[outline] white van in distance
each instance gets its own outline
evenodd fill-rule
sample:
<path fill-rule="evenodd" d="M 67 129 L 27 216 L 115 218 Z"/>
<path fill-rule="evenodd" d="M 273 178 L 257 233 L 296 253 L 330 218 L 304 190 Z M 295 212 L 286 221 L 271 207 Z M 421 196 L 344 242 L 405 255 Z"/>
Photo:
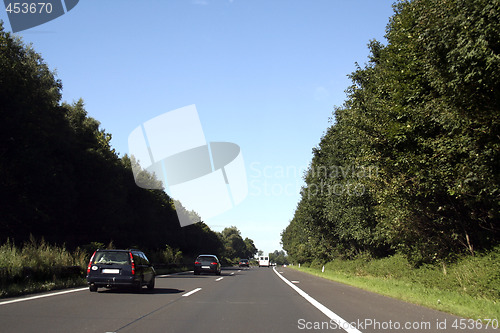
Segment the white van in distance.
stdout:
<path fill-rule="evenodd" d="M 270 261 L 268 256 L 259 256 L 259 258 L 258 263 L 259 267 L 270 267 Z"/>

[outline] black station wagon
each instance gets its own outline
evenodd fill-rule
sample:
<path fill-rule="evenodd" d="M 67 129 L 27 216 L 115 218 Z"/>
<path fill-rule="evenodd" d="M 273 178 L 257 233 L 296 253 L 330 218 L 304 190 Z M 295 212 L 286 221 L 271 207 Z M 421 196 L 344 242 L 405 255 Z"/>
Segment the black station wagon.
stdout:
<path fill-rule="evenodd" d="M 149 290 L 154 289 L 155 283 L 155 270 L 143 252 L 136 250 L 96 250 L 92 256 L 88 265 L 86 278 L 91 292 L 97 291 L 99 287 L 104 287 L 108 288 L 130 286 L 135 288 L 140 291 L 145 284 Z"/>

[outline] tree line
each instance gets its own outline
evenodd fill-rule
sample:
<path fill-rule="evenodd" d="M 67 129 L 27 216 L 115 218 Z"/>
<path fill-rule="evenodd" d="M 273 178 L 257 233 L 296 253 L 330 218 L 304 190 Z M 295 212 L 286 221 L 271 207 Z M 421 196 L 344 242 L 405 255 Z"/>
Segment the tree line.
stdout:
<path fill-rule="evenodd" d="M 293 219 L 282 233 L 282 246 L 295 261 L 304 262 L 315 260 L 328 261 L 338 258 L 353 258 L 359 256 L 382 257 L 401 252 L 414 264 L 452 261 L 463 255 L 471 255 L 499 244 L 500 236 L 500 34 L 500 2 L 484 0 L 415 0 L 397 2 L 386 29 L 386 46 L 374 39 L 368 44 L 370 53 L 368 63 L 351 73 L 352 85 L 346 90 L 347 96 L 344 105 L 335 108 L 333 121 L 315 148 Z"/>
<path fill-rule="evenodd" d="M 41 56 L 30 46 L 24 45 L 21 39 L 5 32 L 0 21 L 0 194 L 0 239 L 2 243 L 8 240 L 19 245 L 33 237 L 51 243 L 65 245 L 70 249 L 94 243 L 107 244 L 111 242 L 117 247 L 138 247 L 144 249 L 163 249 L 167 245 L 181 250 L 184 254 L 217 253 L 232 256 L 242 255 L 253 256 L 256 250 L 252 240 L 243 239 L 235 227 L 221 233 L 214 232 L 205 223 L 197 223 L 181 228 L 176 214 L 186 214 L 195 222 L 201 221 L 197 213 L 184 210 L 176 212 L 173 199 L 161 190 L 148 190 L 136 186 L 132 171 L 133 160 L 126 155 L 120 158 L 110 144 L 111 134 L 102 129 L 98 121 L 88 116 L 82 99 L 71 104 L 61 102 L 62 83 L 49 68 Z M 143 172 L 138 176 L 154 182 L 154 177 Z"/>

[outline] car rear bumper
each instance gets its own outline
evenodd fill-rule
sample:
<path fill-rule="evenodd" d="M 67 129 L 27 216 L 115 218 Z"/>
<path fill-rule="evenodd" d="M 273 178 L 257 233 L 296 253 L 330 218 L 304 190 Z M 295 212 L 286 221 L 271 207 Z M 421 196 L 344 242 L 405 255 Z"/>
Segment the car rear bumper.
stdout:
<path fill-rule="evenodd" d="M 216 268 L 209 268 L 211 269 L 205 268 L 194 268 L 194 272 L 197 273 L 201 273 L 205 272 L 206 273 L 218 273 L 218 269 Z"/>
<path fill-rule="evenodd" d="M 139 284 L 140 280 L 134 277 L 128 276 L 87 276 L 87 281 L 88 285 L 93 285 L 101 287 L 126 286 L 135 286 Z"/>

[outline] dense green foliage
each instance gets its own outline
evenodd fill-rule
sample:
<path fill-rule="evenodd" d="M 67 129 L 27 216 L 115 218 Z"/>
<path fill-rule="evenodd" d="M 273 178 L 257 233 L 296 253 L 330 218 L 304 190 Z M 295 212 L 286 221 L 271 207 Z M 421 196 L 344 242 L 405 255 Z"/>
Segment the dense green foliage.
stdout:
<path fill-rule="evenodd" d="M 49 69 L 39 54 L 0 27 L 0 175 L 0 194 L 0 243 L 10 240 L 19 246 L 31 238 L 42 239 L 51 244 L 64 244 L 69 249 L 113 242 L 116 247 L 136 247 L 146 250 L 167 251 L 165 255 L 169 258 L 170 248 L 187 256 L 194 256 L 200 253 L 223 253 L 228 257 L 253 255 L 255 248 L 252 240 L 242 239 L 237 230 L 238 237 L 216 233 L 203 223 L 197 223 L 181 228 L 176 214 L 187 214 L 195 223 L 201 220 L 196 213 L 184 210 L 176 212 L 173 200 L 163 190 L 147 190 L 136 186 L 132 171 L 135 161 L 126 155 L 120 158 L 110 145 L 111 135 L 100 128 L 99 122 L 88 116 L 82 99 L 72 104 L 61 103 L 62 84 Z M 155 182 L 156 178 L 145 172 L 140 172 L 141 182 Z"/>
<path fill-rule="evenodd" d="M 369 63 L 351 74 L 352 86 L 348 88 L 346 103 L 334 111 L 334 122 L 327 130 L 318 147 L 313 150 L 313 158 L 305 178 L 305 185 L 293 219 L 282 234 L 283 247 L 298 263 L 316 260 L 329 261 L 338 257 L 353 258 L 362 254 L 380 258 L 396 252 L 404 254 L 414 264 L 449 261 L 465 253 L 474 254 L 498 244 L 500 239 L 500 30 L 500 2 L 485 0 L 415 0 L 398 2 L 386 30 L 387 45 L 371 40 Z"/>
<path fill-rule="evenodd" d="M 254 244 L 253 240 L 247 237 L 244 239 L 242 238 L 241 233 L 235 226 L 223 228 L 222 232 L 216 232 L 221 242 L 222 246 L 218 253 L 218 257 L 221 261 L 223 265 L 235 265 L 239 263 L 239 259 L 246 258 L 253 258 L 257 252 L 257 249 Z"/>
<path fill-rule="evenodd" d="M 289 264 L 288 256 L 286 255 L 285 251 L 281 250 L 280 251 L 276 250 L 268 255 L 271 263 L 276 263 L 276 265 L 285 265 Z"/>

